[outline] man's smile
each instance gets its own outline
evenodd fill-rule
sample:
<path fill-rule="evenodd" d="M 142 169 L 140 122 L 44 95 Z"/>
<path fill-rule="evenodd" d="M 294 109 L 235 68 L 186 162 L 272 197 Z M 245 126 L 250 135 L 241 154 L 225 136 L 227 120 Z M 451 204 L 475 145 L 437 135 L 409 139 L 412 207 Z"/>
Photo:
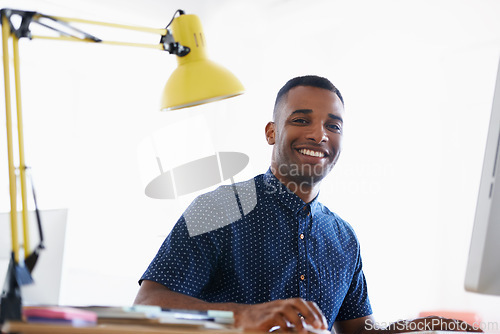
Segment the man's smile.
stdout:
<path fill-rule="evenodd" d="M 300 149 L 297 151 L 303 155 L 305 155 L 309 156 L 322 158 L 325 157 L 325 153 L 320 151 L 310 150 L 312 149 L 308 149 L 302 148 L 304 149 Z"/>

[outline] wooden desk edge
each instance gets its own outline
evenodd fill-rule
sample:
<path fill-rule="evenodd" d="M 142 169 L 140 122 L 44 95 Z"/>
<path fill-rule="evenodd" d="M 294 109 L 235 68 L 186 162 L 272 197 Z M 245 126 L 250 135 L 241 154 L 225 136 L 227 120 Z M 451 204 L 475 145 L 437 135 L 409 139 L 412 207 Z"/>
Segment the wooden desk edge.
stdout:
<path fill-rule="evenodd" d="M 152 334 L 170 334 L 174 333 L 183 334 L 242 334 L 243 330 L 233 329 L 198 329 L 162 326 L 163 327 L 151 326 L 127 325 L 115 325 L 105 324 L 93 326 L 84 326 L 80 327 L 76 326 L 32 323 L 18 322 L 6 322 L 2 328 L 2 333 L 44 334 L 125 334 L 129 333 Z M 246 334 L 253 334 L 248 332 L 243 332 Z"/>

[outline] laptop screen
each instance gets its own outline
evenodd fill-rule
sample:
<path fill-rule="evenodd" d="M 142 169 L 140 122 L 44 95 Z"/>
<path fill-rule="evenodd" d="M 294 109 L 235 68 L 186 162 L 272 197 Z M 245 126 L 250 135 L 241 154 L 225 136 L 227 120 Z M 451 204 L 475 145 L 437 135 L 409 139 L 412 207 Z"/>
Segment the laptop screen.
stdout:
<path fill-rule="evenodd" d="M 67 216 L 67 209 L 57 209 L 53 210 L 40 210 L 44 239 L 45 249 L 41 250 L 37 263 L 32 273 L 33 284 L 22 286 L 22 299 L 23 305 L 58 305 L 60 300 L 61 283 Z M 0 285 L 3 289 L 12 249 L 11 244 L 10 213 L 0 213 Z M 29 212 L 30 238 L 30 247 L 34 248 L 38 245 L 39 239 L 38 229 L 34 212 Z M 22 233 L 18 232 L 21 239 Z"/>

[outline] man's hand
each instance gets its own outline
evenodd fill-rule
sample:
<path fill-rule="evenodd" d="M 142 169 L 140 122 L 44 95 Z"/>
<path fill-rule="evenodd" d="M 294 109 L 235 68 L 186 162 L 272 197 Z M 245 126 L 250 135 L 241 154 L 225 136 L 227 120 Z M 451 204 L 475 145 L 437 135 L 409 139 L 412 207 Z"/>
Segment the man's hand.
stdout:
<path fill-rule="evenodd" d="M 420 331 L 451 331 L 474 332 L 484 332 L 479 328 L 471 325 L 463 321 L 459 320 L 445 318 L 437 316 L 430 316 L 423 318 L 419 318 L 412 320 L 402 320 L 394 323 L 389 326 L 387 330 L 394 333 L 398 333 Z"/>
<path fill-rule="evenodd" d="M 247 305 L 239 305 L 235 311 L 235 326 L 247 330 L 263 330 L 268 331 L 272 328 L 278 326 L 284 331 L 288 331 L 295 327 L 296 331 L 304 333 L 308 331 L 304 327 L 310 326 L 315 329 L 320 330 L 327 330 L 327 325 L 326 320 L 316 303 L 304 300 L 300 298 L 293 298 L 295 299 L 277 300 L 261 304 Z"/>
<path fill-rule="evenodd" d="M 287 331 L 294 327 L 298 331 L 305 332 L 304 326 L 320 330 L 327 328 L 326 320 L 316 303 L 305 301 L 300 298 L 273 301 L 265 303 L 251 305 L 231 303 L 208 303 L 196 298 L 172 291 L 163 285 L 149 280 L 143 280 L 134 304 L 151 305 L 158 305 L 165 308 L 190 309 L 203 310 L 220 310 L 233 311 L 235 319 L 235 326 L 247 330 L 263 330 L 267 331 L 274 327 L 280 326 L 283 330 Z"/>

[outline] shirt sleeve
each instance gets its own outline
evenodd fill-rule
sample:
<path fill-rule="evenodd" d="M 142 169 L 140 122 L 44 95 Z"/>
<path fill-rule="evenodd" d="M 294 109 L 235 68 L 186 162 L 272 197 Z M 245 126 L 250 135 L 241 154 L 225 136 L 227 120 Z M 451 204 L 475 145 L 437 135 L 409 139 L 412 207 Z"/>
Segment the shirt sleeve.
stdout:
<path fill-rule="evenodd" d="M 154 258 L 145 272 L 140 279 L 139 284 L 144 280 L 150 280 L 164 285 L 173 291 L 196 297 L 200 295 L 204 287 L 208 284 L 216 266 L 217 250 L 208 233 L 201 235 L 190 237 L 184 217 L 181 217 L 165 240 Z"/>
<path fill-rule="evenodd" d="M 362 262 L 358 246 L 358 255 L 357 257 L 356 266 L 352 280 L 346 296 L 343 301 L 335 321 L 340 321 L 354 319 L 370 315 L 373 314 L 368 296 L 366 280 L 362 270 Z"/>

